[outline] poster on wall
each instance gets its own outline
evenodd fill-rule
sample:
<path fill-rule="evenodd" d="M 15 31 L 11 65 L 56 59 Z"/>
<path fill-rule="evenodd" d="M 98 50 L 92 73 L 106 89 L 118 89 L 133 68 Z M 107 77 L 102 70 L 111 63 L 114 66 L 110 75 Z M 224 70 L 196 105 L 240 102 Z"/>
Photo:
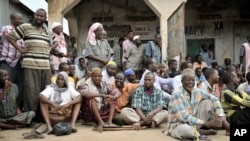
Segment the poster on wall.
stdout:
<path fill-rule="evenodd" d="M 134 35 L 138 35 L 142 38 L 140 39 L 146 39 L 150 38 L 149 35 L 150 35 L 150 31 L 151 31 L 149 26 L 135 26 L 134 28 L 133 26 Z"/>
<path fill-rule="evenodd" d="M 118 38 L 126 36 L 129 31 L 131 31 L 131 26 L 129 25 L 112 25 L 110 26 L 104 25 L 104 29 L 106 30 L 108 34 L 108 38 Z"/>

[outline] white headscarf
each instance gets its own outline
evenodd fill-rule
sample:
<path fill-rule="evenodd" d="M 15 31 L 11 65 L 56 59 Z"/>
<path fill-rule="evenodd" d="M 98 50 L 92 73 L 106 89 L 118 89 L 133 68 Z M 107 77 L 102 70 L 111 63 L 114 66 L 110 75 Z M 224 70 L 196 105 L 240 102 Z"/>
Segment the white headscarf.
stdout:
<path fill-rule="evenodd" d="M 52 30 L 58 26 L 62 26 L 62 24 L 58 22 L 53 22 L 52 25 Z"/>
<path fill-rule="evenodd" d="M 68 81 L 68 74 L 65 72 L 59 72 L 57 76 L 57 78 L 60 74 L 61 75 L 64 77 L 64 81 L 66 86 L 67 87 L 59 88 L 57 84 L 51 84 L 50 86 L 54 88 L 54 101 L 55 103 L 60 104 L 62 101 L 61 97 L 61 93 L 66 91 L 67 90 L 69 86 Z"/>

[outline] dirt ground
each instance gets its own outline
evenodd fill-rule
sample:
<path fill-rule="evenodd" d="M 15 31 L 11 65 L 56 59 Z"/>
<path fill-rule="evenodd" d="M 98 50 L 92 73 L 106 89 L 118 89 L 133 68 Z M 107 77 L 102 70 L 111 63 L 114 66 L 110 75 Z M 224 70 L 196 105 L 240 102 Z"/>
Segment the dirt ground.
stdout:
<path fill-rule="evenodd" d="M 72 135 L 63 136 L 47 135 L 46 138 L 42 139 L 29 139 L 29 141 L 35 140 L 34 141 L 40 140 L 53 141 L 59 140 L 62 141 L 116 141 L 179 141 L 177 140 L 172 138 L 172 137 L 164 135 L 161 131 L 162 131 L 166 128 L 166 124 L 161 125 L 159 128 L 153 129 L 148 129 L 137 131 L 132 130 L 122 131 L 105 131 L 101 133 L 94 131 L 92 131 L 92 126 L 83 125 L 82 126 L 80 121 L 79 121 L 76 126 L 79 132 L 75 133 L 70 134 Z M 0 141 L 21 141 L 26 139 L 23 139 L 22 133 L 27 132 L 31 130 L 31 128 L 24 128 L 26 129 L 12 130 L 4 130 L 0 131 Z M 225 132 L 226 131 L 222 130 L 220 132 L 219 130 L 217 135 L 210 136 L 208 137 L 214 141 L 229 141 L 229 137 L 225 136 Z"/>

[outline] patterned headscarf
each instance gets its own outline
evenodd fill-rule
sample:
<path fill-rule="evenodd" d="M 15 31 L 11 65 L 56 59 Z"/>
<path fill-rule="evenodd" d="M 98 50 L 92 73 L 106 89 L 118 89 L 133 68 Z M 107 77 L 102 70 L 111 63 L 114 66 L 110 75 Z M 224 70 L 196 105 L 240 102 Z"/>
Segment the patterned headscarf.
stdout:
<path fill-rule="evenodd" d="M 103 26 L 103 25 L 99 23 L 96 23 L 92 24 L 92 25 L 89 29 L 87 39 L 90 43 L 92 45 L 96 45 L 95 33 L 94 32 L 99 26 Z"/>

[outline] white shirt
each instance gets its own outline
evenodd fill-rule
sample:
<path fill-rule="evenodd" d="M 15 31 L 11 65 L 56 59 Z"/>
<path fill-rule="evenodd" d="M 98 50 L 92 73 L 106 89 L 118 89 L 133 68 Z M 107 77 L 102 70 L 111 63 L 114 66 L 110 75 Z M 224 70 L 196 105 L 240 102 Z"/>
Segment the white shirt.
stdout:
<path fill-rule="evenodd" d="M 102 80 L 106 82 L 108 84 L 109 84 L 115 81 L 115 80 L 114 76 L 109 76 L 109 74 L 108 74 L 106 69 L 102 71 Z"/>
<path fill-rule="evenodd" d="M 66 91 L 61 93 L 61 97 L 62 103 L 61 101 L 60 105 L 64 105 L 68 103 L 74 99 L 81 94 L 75 90 L 72 86 L 69 86 L 69 87 Z M 45 87 L 47 88 L 40 93 L 40 94 L 44 96 L 50 100 L 54 102 L 54 100 L 55 92 L 53 87 L 47 86 L 49 87 Z"/>
<path fill-rule="evenodd" d="M 81 70 L 79 69 L 79 65 L 75 65 L 75 74 L 79 80 L 85 76 L 85 70 Z"/>

